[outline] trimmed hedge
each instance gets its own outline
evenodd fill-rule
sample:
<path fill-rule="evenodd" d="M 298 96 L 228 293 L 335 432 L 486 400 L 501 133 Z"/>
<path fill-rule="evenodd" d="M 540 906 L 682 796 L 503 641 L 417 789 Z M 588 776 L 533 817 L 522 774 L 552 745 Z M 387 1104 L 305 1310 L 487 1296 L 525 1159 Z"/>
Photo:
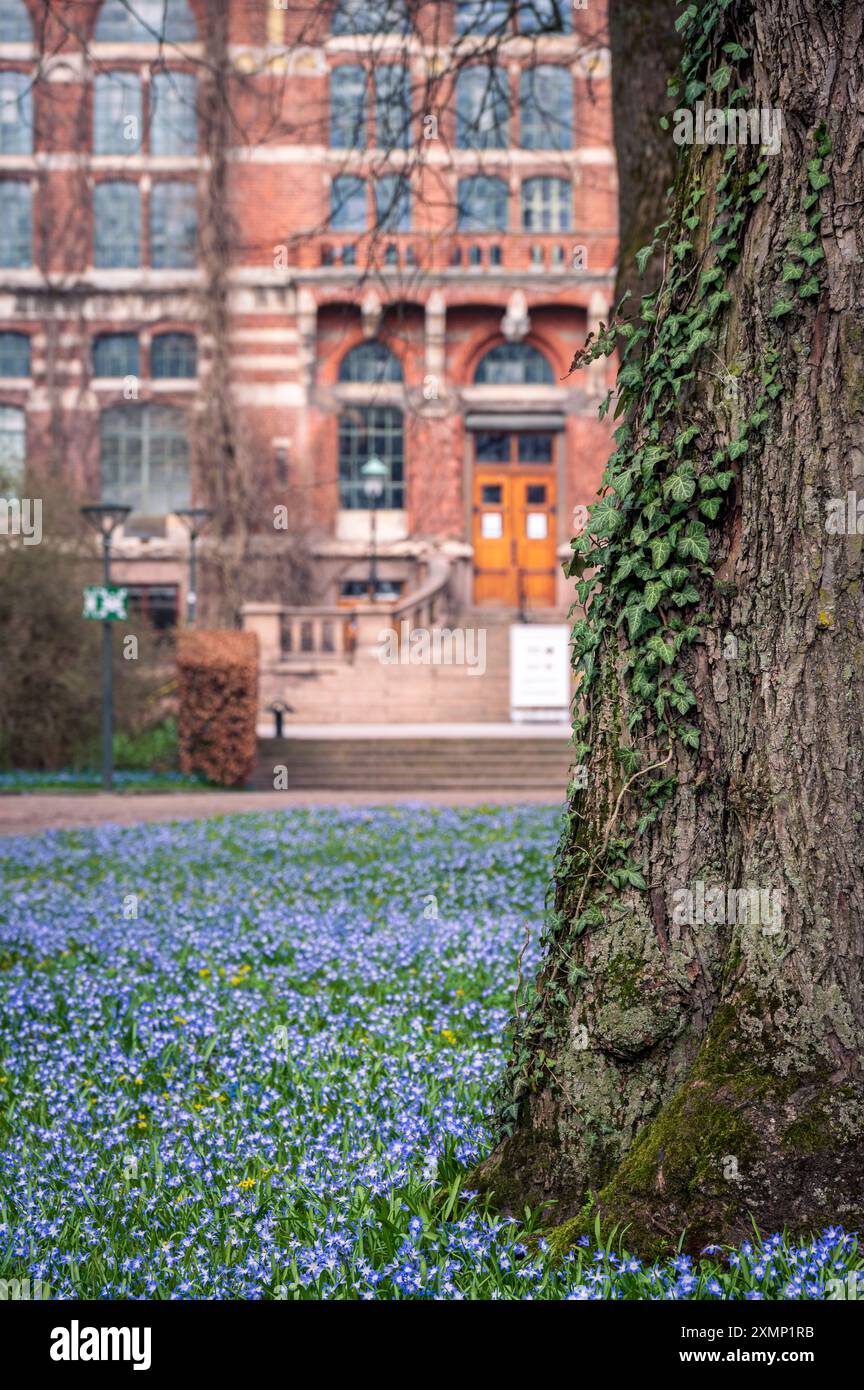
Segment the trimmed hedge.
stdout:
<path fill-rule="evenodd" d="M 212 782 L 225 786 L 240 786 L 249 778 L 255 759 L 258 674 L 258 640 L 256 634 L 229 630 L 187 630 L 178 634 L 177 648 L 178 734 L 181 772 L 201 774 Z"/>

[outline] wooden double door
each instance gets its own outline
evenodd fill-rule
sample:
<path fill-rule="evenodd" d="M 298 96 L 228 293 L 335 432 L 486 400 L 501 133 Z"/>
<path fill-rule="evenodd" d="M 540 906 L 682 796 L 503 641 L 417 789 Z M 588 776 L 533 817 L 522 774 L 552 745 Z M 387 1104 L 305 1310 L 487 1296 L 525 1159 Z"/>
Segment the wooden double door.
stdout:
<path fill-rule="evenodd" d="M 553 454 L 554 435 L 534 432 L 492 432 L 476 435 L 473 498 L 474 602 L 522 609 L 555 607 L 556 598 L 556 477 Z"/>

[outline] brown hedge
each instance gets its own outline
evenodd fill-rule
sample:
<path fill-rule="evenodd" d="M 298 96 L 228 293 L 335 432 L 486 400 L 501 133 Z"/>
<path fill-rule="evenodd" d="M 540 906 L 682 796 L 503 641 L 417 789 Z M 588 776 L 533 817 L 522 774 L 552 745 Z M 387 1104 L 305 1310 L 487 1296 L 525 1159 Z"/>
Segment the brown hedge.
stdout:
<path fill-rule="evenodd" d="M 178 679 L 178 735 L 181 770 L 186 773 L 200 773 L 219 785 L 240 786 L 249 778 L 255 759 L 258 676 L 258 641 L 257 634 L 230 630 L 187 630 L 178 634 L 177 651 Z"/>

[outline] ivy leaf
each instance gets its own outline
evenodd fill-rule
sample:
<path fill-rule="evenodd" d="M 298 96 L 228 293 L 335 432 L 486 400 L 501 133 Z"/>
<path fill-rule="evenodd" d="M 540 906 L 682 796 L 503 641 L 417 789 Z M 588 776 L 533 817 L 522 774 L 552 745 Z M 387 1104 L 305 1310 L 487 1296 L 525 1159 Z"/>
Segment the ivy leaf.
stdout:
<path fill-rule="evenodd" d="M 714 90 L 718 92 L 723 90 L 728 86 L 731 79 L 732 71 L 730 67 L 725 64 L 714 73 L 711 79 L 711 84 Z"/>
<path fill-rule="evenodd" d="M 749 441 L 745 438 L 740 438 L 729 445 L 728 452 L 729 458 L 733 461 L 747 452 L 749 448 Z"/>
<path fill-rule="evenodd" d="M 678 732 L 682 742 L 687 747 L 695 750 L 699 748 L 700 737 L 700 732 L 695 726 L 684 724 L 678 726 Z"/>
<path fill-rule="evenodd" d="M 700 596 L 699 592 L 693 585 L 689 585 L 685 588 L 674 592 L 670 594 L 671 599 L 679 608 L 690 604 L 699 602 Z"/>
<path fill-rule="evenodd" d="M 745 61 L 749 56 L 748 52 L 739 44 L 735 42 L 729 42 L 723 45 L 723 51 L 728 54 L 733 61 Z"/>
<path fill-rule="evenodd" d="M 629 605 L 625 608 L 625 612 L 630 640 L 634 642 L 640 634 L 646 611 L 641 600 Z"/>
<path fill-rule="evenodd" d="M 690 474 L 674 473 L 664 484 L 664 492 L 676 502 L 687 502 L 693 497 L 696 485 L 695 480 Z"/>
<path fill-rule="evenodd" d="M 791 281 L 796 281 L 800 279 L 803 273 L 802 267 L 792 262 L 787 262 L 783 268 L 781 276 L 781 283 L 785 283 Z"/>
<path fill-rule="evenodd" d="M 665 640 L 659 632 L 652 635 L 647 644 L 648 649 L 662 659 L 667 665 L 671 665 L 675 657 L 675 649 L 673 645 Z"/>
<path fill-rule="evenodd" d="M 792 301 L 779 298 L 774 304 L 769 314 L 769 318 L 778 319 L 793 310 L 794 305 Z"/>
<path fill-rule="evenodd" d="M 830 177 L 826 173 L 811 169 L 810 168 L 808 176 L 811 187 L 817 191 L 827 185 L 830 181 Z"/>
<path fill-rule="evenodd" d="M 800 298 L 807 298 L 819 293 L 821 287 L 817 276 L 813 274 L 804 284 L 799 287 L 798 293 Z"/>
<path fill-rule="evenodd" d="M 701 522 L 695 521 L 690 523 L 684 535 L 679 538 L 677 546 L 678 552 L 687 558 L 699 559 L 702 563 L 707 563 L 710 548 L 708 538 Z"/>
<path fill-rule="evenodd" d="M 597 503 L 592 506 L 590 525 L 592 534 L 599 537 L 611 536 L 620 527 L 622 518 L 612 496 L 607 494 Z"/>
<path fill-rule="evenodd" d="M 690 23 L 697 13 L 697 6 L 691 3 L 687 8 L 678 18 L 675 22 L 675 28 L 677 32 L 681 33 Z"/>
<path fill-rule="evenodd" d="M 819 261 L 824 258 L 824 251 L 820 245 L 815 247 L 803 247 L 800 254 L 807 264 L 810 268 Z"/>
<path fill-rule="evenodd" d="M 733 470 L 724 470 L 714 475 L 714 479 L 720 489 L 725 491 L 729 486 L 736 476 Z"/>
<path fill-rule="evenodd" d="M 698 510 L 712 521 L 715 520 L 723 505 L 723 500 L 719 497 L 704 497 L 699 501 Z"/>
<path fill-rule="evenodd" d="M 658 536 L 651 539 L 650 548 L 653 562 L 655 570 L 661 570 L 664 566 L 672 553 L 673 545 L 672 541 L 666 536 Z"/>
<path fill-rule="evenodd" d="M 693 249 L 693 243 L 685 239 L 675 244 L 672 248 L 673 254 L 676 260 L 680 261 L 687 253 Z"/>
<path fill-rule="evenodd" d="M 653 241 L 650 245 L 644 246 L 635 254 L 635 261 L 640 274 L 644 274 L 646 266 L 654 250 L 655 243 Z"/>
<path fill-rule="evenodd" d="M 643 594 L 643 601 L 645 610 L 651 612 L 657 605 L 664 593 L 666 588 L 665 584 L 660 580 L 646 582 Z"/>

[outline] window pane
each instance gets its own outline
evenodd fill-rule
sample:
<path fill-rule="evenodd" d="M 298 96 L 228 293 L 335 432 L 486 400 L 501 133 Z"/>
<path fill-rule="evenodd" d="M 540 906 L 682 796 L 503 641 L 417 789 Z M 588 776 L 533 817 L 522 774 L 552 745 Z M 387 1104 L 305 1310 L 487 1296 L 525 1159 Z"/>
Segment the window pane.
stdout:
<path fill-rule="evenodd" d="M 98 268 L 130 268 L 140 266 L 140 232 L 141 212 L 139 187 L 131 182 L 109 182 L 98 183 L 94 190 L 94 265 Z"/>
<path fill-rule="evenodd" d="M 370 457 L 376 456 L 388 467 L 388 477 L 384 481 L 384 491 L 377 505 L 385 509 L 402 509 L 404 505 L 404 471 L 403 420 L 402 411 L 394 407 L 367 406 L 344 411 L 339 420 L 339 479 L 340 507 L 351 509 L 368 509 L 372 503 L 365 493 L 360 470 Z"/>
<path fill-rule="evenodd" d="M 353 176 L 341 176 L 333 179 L 331 190 L 331 228 L 335 231 L 365 231 L 367 224 L 366 185 L 364 179 Z"/>
<path fill-rule="evenodd" d="M 490 65 L 476 65 L 461 71 L 457 78 L 456 98 L 457 114 L 457 145 L 461 148 L 505 148 L 508 142 L 509 89 L 506 70 Z"/>
<path fill-rule="evenodd" d="M 475 453 L 477 462 L 508 462 L 510 455 L 510 435 L 505 432 L 476 432 L 475 437 Z"/>
<path fill-rule="evenodd" d="M 30 335 L 16 332 L 0 332 L 0 376 L 7 378 L 27 378 L 31 375 L 30 356 Z"/>
<path fill-rule="evenodd" d="M 13 154 L 26 155 L 32 153 L 33 143 L 32 120 L 32 76 L 26 72 L 0 72 L 0 154 Z"/>
<path fill-rule="evenodd" d="M 330 143 L 332 148 L 366 148 L 366 73 L 362 65 L 344 64 L 332 69 L 330 80 Z"/>
<path fill-rule="evenodd" d="M 29 185 L 21 182 L 0 179 L 0 268 L 18 268 L 29 267 L 32 263 L 32 197 Z"/>
<path fill-rule="evenodd" d="M 550 65 L 539 65 L 523 71 L 520 82 L 521 144 L 523 148 L 564 150 L 572 147 L 573 97 L 571 73 L 563 67 Z"/>
<path fill-rule="evenodd" d="M 156 406 L 128 406 L 108 409 L 103 413 L 100 420 L 102 491 L 102 500 L 125 503 L 142 515 L 162 515 L 189 504 L 189 454 L 184 414 L 176 409 Z"/>
<path fill-rule="evenodd" d="M 553 439 L 551 433 L 532 433 L 519 435 L 518 440 L 518 458 L 520 463 L 534 463 L 551 462 L 553 455 Z M 544 497 L 529 497 L 528 501 L 536 502 L 545 500 L 545 489 L 539 489 L 544 492 Z"/>
<path fill-rule="evenodd" d="M 524 181 L 522 187 L 522 215 L 523 229 L 538 232 L 556 232 L 570 230 L 571 224 L 572 191 L 569 181 L 552 177 L 536 177 Z"/>
<path fill-rule="evenodd" d="M 402 378 L 402 368 L 398 359 L 385 344 L 379 341 L 372 341 L 359 344 L 348 352 L 340 363 L 339 382 L 400 382 Z"/>
<path fill-rule="evenodd" d="M 380 149 L 409 148 L 411 143 L 411 110 L 410 77 L 408 69 L 398 64 L 390 64 L 376 68 L 375 73 L 376 101 L 376 121 L 375 144 Z"/>
<path fill-rule="evenodd" d="M 139 346 L 137 337 L 133 334 L 103 334 L 95 339 L 93 347 L 93 372 L 96 377 L 114 377 L 137 376 L 139 372 Z"/>
<path fill-rule="evenodd" d="M 197 257 L 197 191 L 194 184 L 186 182 L 164 182 L 153 185 L 150 198 L 150 239 L 151 265 L 155 268 L 195 268 Z"/>
<path fill-rule="evenodd" d="M 485 231 L 507 231 L 508 186 L 505 180 L 488 176 L 478 175 L 459 180 L 457 200 L 459 230 L 472 232 Z"/>
<path fill-rule="evenodd" d="M 503 343 L 493 348 L 481 359 L 475 374 L 475 384 L 515 385 L 538 384 L 554 384 L 553 371 L 545 358 L 533 345 L 522 343 Z"/>
<path fill-rule="evenodd" d="M 409 231 L 411 223 L 411 211 L 410 188 L 407 177 L 399 175 L 389 175 L 379 179 L 375 185 L 376 208 L 376 220 L 378 229 L 388 231 Z"/>
<path fill-rule="evenodd" d="M 408 21 L 404 0 L 340 0 L 332 21 L 332 33 L 337 34 L 372 34 L 407 30 Z"/>
<path fill-rule="evenodd" d="M 34 38 L 32 24 L 26 7 L 22 0 L 0 0 L 0 43 L 32 43 Z"/>
<path fill-rule="evenodd" d="M 126 72 L 111 72 L 97 75 L 94 79 L 94 154 L 135 154 L 141 150 L 142 120 L 142 86 L 139 76 Z"/>
<path fill-rule="evenodd" d="M 197 374 L 197 344 L 194 335 L 182 333 L 168 333 L 158 335 L 152 340 L 151 353 L 151 376 L 156 379 L 194 378 Z"/>
<path fill-rule="evenodd" d="M 573 0 L 519 0 L 518 9 L 518 26 L 521 33 L 555 33 L 570 32 L 572 27 L 571 4 Z"/>
<path fill-rule="evenodd" d="M 472 33 L 481 34 L 502 33 L 506 31 L 510 9 L 510 0 L 457 0 L 456 30 L 458 34 Z"/>
<path fill-rule="evenodd" d="M 186 0 L 124 0 L 106 0 L 100 10 L 94 37 L 99 42 L 136 42 L 157 43 L 162 38 L 175 41 L 193 41 L 198 37 L 194 20 Z"/>
<path fill-rule="evenodd" d="M 198 147 L 197 101 L 197 82 L 194 75 L 186 72 L 171 71 L 155 73 L 151 83 L 150 151 L 154 155 L 196 155 Z"/>
<path fill-rule="evenodd" d="M 26 426 L 24 410 L 18 407 L 0 406 L 0 495 L 9 496 L 23 490 L 26 454 Z"/>

